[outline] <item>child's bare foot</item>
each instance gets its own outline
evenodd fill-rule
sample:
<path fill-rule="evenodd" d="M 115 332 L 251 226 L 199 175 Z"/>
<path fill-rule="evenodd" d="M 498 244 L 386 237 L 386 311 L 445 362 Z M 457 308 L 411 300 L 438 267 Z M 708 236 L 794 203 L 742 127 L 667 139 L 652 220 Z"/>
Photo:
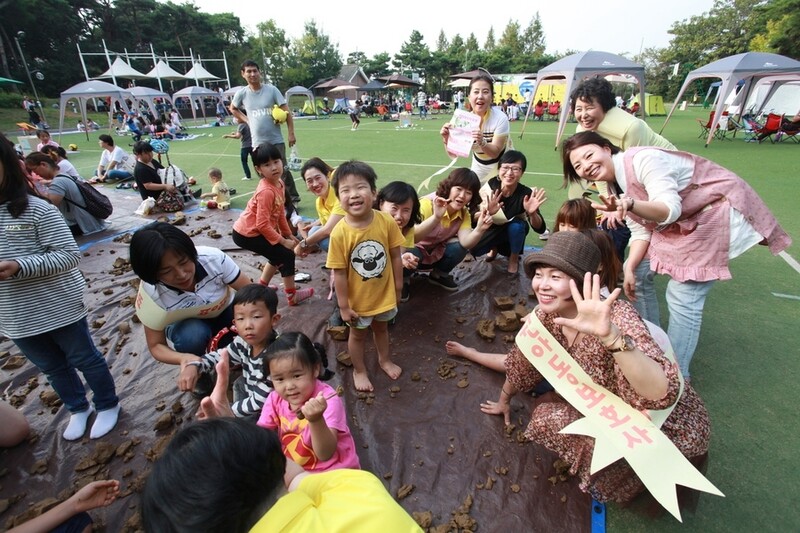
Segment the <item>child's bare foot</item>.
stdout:
<path fill-rule="evenodd" d="M 354 385 L 357 391 L 366 392 L 372 392 L 374 389 L 372 384 L 366 372 L 358 372 L 354 370 L 353 375 L 353 379 Z"/>
<path fill-rule="evenodd" d="M 402 368 L 390 361 L 382 362 L 381 361 L 380 365 L 382 369 L 390 378 L 394 380 L 398 379 L 402 372 Z"/>
<path fill-rule="evenodd" d="M 447 341 L 445 347 L 447 355 L 453 355 L 465 358 L 471 360 L 469 356 L 469 351 L 475 351 L 455 341 Z"/>

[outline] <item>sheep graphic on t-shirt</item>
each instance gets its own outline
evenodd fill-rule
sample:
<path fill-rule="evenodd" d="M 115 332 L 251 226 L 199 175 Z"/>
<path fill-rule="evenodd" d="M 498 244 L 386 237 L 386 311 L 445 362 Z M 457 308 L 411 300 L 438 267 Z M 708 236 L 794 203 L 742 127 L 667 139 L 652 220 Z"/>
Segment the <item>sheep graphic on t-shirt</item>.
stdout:
<path fill-rule="evenodd" d="M 355 247 L 351 255 L 351 266 L 362 278 L 365 282 L 369 279 L 381 277 L 386 267 L 387 262 L 385 249 L 380 242 L 372 240 L 368 240 L 360 243 Z"/>

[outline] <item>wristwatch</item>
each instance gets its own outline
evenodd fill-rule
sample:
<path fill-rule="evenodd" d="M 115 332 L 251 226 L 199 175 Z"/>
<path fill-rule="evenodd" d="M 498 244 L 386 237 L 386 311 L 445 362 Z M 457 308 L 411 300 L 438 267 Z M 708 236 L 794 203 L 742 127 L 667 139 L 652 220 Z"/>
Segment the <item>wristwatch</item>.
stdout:
<path fill-rule="evenodd" d="M 613 354 L 625 351 L 631 351 L 636 349 L 636 344 L 633 338 L 626 334 L 621 336 L 622 341 L 621 345 L 617 348 L 611 347 L 607 347 L 608 351 Z"/>

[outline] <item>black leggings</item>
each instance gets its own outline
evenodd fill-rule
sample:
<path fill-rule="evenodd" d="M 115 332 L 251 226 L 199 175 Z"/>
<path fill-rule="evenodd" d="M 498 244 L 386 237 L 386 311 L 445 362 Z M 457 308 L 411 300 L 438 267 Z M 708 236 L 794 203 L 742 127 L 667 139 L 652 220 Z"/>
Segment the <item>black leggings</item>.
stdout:
<path fill-rule="evenodd" d="M 243 147 L 240 154 L 241 162 L 246 178 L 251 179 L 251 171 L 248 162 L 248 158 L 252 159 L 252 147 Z"/>
<path fill-rule="evenodd" d="M 261 235 L 253 237 L 246 237 L 233 230 L 232 233 L 232 238 L 235 244 L 240 247 L 258 254 L 266 258 L 269 263 L 278 269 L 282 277 L 294 276 L 295 272 L 295 255 L 293 251 L 279 244 L 274 245 L 270 243 Z"/>

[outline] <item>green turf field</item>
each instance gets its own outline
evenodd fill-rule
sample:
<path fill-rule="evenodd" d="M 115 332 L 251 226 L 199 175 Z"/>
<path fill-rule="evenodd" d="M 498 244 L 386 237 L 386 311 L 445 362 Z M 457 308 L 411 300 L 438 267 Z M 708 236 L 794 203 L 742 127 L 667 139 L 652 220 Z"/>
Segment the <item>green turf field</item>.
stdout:
<path fill-rule="evenodd" d="M 693 383 L 708 406 L 712 422 L 712 440 L 707 477 L 728 497 L 701 496 L 697 514 L 685 516 L 683 526 L 667 514 L 653 521 L 633 511 L 609 505 L 608 528 L 612 531 L 800 531 L 800 513 L 795 506 L 798 495 L 800 416 L 791 395 L 800 379 L 800 291 L 800 274 L 781 257 L 772 257 L 764 247 L 757 247 L 732 263 L 733 281 L 718 283 L 708 298 L 700 343 L 692 366 Z M 364 117 L 358 131 L 350 132 L 350 121 L 345 114 L 322 120 L 295 120 L 300 158 L 318 156 L 333 165 L 352 158 L 362 159 L 375 167 L 380 185 L 398 179 L 417 184 L 448 163 L 438 132 L 447 115 L 432 115 L 430 120 L 413 120 L 414 128 L 399 129 L 399 122 L 384 122 Z M 800 195 L 800 146 L 790 141 L 778 144 L 743 143 L 741 133 L 735 141 L 715 141 L 707 149 L 699 138 L 698 118 L 707 119 L 708 110 L 694 108 L 677 112 L 663 134 L 681 149 L 699 154 L 738 172 L 762 196 L 794 241 L 787 254 L 800 260 L 800 219 L 796 210 Z M 209 191 L 206 170 L 213 165 L 222 169 L 227 184 L 238 191 L 233 207 L 243 207 L 257 181 L 243 182 L 239 158 L 239 141 L 221 138 L 234 127 L 192 129 L 193 133 L 205 135 L 193 141 L 171 143 L 170 158 Z M 522 181 L 529 186 L 546 187 L 550 199 L 542 208 L 549 225 L 566 195 L 561 189 L 560 157 L 554 149 L 556 122 L 529 122 L 521 140 L 522 121 L 511 124 L 515 148 L 526 154 L 529 167 Z M 91 175 L 100 155 L 96 132 L 88 142 L 83 135 L 54 136 L 61 144 L 78 143 L 81 152 L 69 158 L 86 177 Z M 313 199 L 299 180 L 298 187 L 302 194 L 301 214 L 314 217 Z M 657 116 L 649 121 L 658 132 L 665 118 Z M 131 137 L 114 137 L 128 151 Z M 662 299 L 662 320 L 666 327 L 667 315 Z M 533 235 L 529 244 L 542 244 Z M 658 280 L 663 294 L 665 279 Z"/>

